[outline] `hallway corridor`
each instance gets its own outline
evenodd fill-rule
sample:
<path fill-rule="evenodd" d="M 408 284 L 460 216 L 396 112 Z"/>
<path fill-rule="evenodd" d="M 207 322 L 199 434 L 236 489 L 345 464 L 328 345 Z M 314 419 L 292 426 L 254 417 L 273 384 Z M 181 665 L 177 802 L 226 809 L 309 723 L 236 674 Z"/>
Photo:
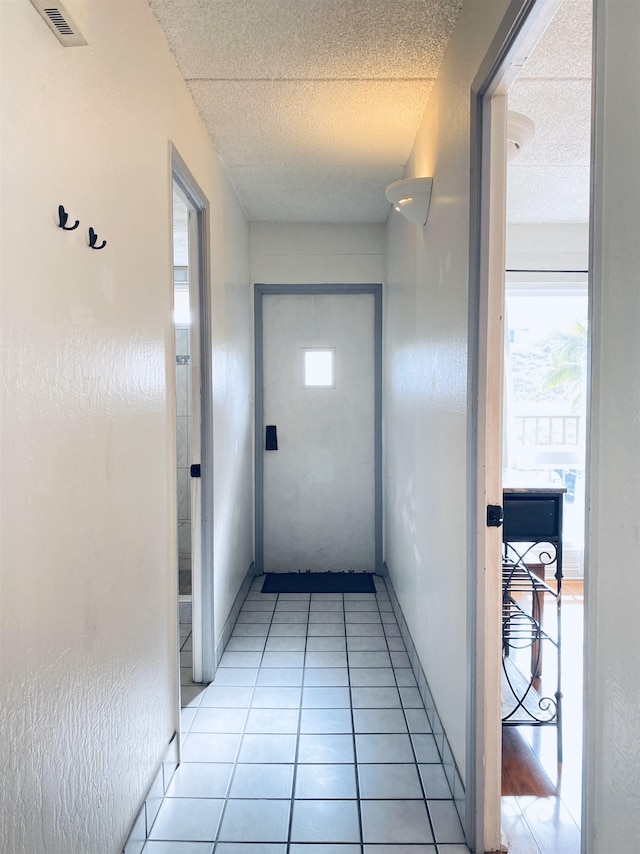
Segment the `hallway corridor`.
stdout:
<path fill-rule="evenodd" d="M 183 756 L 154 822 L 143 854 L 452 854 L 468 853 L 440 758 L 384 581 L 376 577 L 377 594 L 261 594 L 263 577 L 253 583 L 217 671 L 215 682 L 205 688 L 183 683 Z M 182 667 L 190 666 L 188 627 L 183 627 Z"/>

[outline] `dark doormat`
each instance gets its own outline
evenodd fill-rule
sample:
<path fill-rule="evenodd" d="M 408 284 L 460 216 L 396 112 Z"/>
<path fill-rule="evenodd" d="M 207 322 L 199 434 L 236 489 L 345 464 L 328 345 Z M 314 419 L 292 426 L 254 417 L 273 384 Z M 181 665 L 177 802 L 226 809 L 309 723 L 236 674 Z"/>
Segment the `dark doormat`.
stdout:
<path fill-rule="evenodd" d="M 365 572 L 326 572 L 322 573 L 301 572 L 297 573 L 266 573 L 262 589 L 262 593 L 376 593 L 372 574 Z"/>

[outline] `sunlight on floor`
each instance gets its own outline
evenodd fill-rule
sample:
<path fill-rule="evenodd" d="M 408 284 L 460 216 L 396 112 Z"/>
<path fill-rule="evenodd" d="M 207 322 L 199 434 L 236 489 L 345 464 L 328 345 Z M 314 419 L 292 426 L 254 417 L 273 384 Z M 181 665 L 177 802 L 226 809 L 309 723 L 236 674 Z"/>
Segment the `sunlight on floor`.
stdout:
<path fill-rule="evenodd" d="M 555 728 L 518 727 L 518 732 L 532 749 L 558 794 L 554 797 L 519 796 L 502 798 L 503 829 L 509 840 L 509 854 L 579 854 L 582 786 L 582 703 L 583 699 L 582 678 L 583 654 L 583 582 L 564 579 L 563 585 L 562 608 L 562 681 L 563 703 L 563 763 L 559 767 L 557 761 Z M 549 609 L 548 620 L 553 621 L 555 617 L 554 609 Z"/>

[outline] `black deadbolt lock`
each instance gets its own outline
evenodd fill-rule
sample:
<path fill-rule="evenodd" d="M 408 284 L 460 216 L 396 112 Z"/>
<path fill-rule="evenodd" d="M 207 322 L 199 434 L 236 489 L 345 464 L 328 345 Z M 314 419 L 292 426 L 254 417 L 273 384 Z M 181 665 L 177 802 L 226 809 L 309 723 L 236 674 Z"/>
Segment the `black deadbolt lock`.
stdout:
<path fill-rule="evenodd" d="M 277 451 L 278 447 L 277 430 L 275 425 L 267 425 L 266 428 L 265 446 L 265 450 L 270 451 Z"/>
<path fill-rule="evenodd" d="M 499 505 L 487 505 L 487 527 L 500 527 L 503 523 L 503 508 Z"/>

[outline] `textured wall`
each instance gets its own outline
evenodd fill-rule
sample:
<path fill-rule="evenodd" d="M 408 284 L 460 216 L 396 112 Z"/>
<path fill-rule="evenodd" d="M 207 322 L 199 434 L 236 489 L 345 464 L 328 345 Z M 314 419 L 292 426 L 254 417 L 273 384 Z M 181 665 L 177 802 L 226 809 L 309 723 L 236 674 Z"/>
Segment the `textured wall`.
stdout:
<path fill-rule="evenodd" d="M 638 618 L 640 545 L 638 510 L 640 503 L 640 388 L 636 379 L 640 370 L 640 290 L 637 283 L 640 266 L 640 173 L 637 162 L 640 145 L 640 102 L 636 83 L 640 74 L 640 4 L 613 0 L 597 0 L 596 7 L 595 118 L 595 147 L 592 267 L 592 373 L 590 470 L 586 581 L 586 780 L 583 813 L 583 850 L 593 854 L 636 850 L 640 836 L 640 793 L 637 780 L 640 761 L 640 625 Z"/>
<path fill-rule="evenodd" d="M 169 139 L 173 140 L 212 203 L 213 310 L 216 450 L 219 459 L 216 528 L 218 569 L 218 612 L 226 612 L 251 559 L 250 316 L 247 225 L 146 1 L 91 3 L 91 45 L 63 50 L 27 0 L 2 4 L 2 430 L 0 739 L 1 849 L 4 854 L 110 854 L 118 852 L 177 723 L 175 395 L 173 357 Z M 55 226 L 59 203 L 82 222 L 78 231 L 64 232 Z M 89 225 L 109 244 L 96 252 L 86 246 Z"/>
<path fill-rule="evenodd" d="M 587 270 L 589 265 L 589 225 L 585 223 L 568 224 L 554 223 L 549 225 L 543 224 L 512 224 L 507 226 L 506 241 L 506 270 Z"/>
<path fill-rule="evenodd" d="M 508 4 L 502 0 L 478 0 L 464 5 L 416 140 L 407 175 L 433 176 L 433 193 L 428 223 L 424 230 L 393 211 L 388 222 L 387 282 L 385 292 L 384 345 L 385 559 L 458 765 L 464 778 L 467 672 L 467 421 L 469 414 L 467 396 L 470 87 Z"/>
<path fill-rule="evenodd" d="M 217 160 L 211 162 L 215 190 L 208 191 L 212 209 L 211 285 L 212 345 L 214 508 L 213 558 L 214 572 L 214 627 L 218 643 L 238 591 L 253 561 L 254 528 L 253 523 L 253 367 L 252 312 L 253 300 L 249 282 L 249 230 L 244 214 L 238 204 L 225 174 L 220 173 Z"/>
<path fill-rule="evenodd" d="M 383 281 L 384 271 L 384 226 L 377 224 L 352 225 L 331 225 L 259 223 L 251 223 L 251 278 L 254 283 L 275 284 L 346 284 L 379 283 Z"/>

